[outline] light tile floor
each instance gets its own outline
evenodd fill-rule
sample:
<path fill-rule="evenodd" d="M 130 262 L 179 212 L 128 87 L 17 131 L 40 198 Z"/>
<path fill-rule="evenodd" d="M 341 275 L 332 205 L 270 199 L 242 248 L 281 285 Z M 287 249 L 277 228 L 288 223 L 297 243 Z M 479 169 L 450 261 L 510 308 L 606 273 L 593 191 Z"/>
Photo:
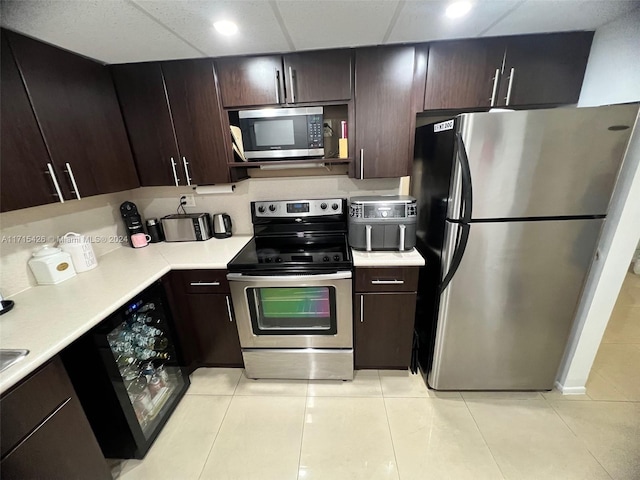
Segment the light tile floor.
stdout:
<path fill-rule="evenodd" d="M 358 371 L 353 382 L 248 380 L 241 369 L 200 369 L 193 373 L 191 387 L 144 460 L 113 461 L 113 476 L 124 480 L 143 479 L 287 480 L 466 479 L 640 479 L 640 277 L 628 274 L 596 360 L 586 395 L 563 396 L 556 392 L 534 393 L 505 393 L 435 392 L 427 389 L 421 376 L 397 371 Z"/>

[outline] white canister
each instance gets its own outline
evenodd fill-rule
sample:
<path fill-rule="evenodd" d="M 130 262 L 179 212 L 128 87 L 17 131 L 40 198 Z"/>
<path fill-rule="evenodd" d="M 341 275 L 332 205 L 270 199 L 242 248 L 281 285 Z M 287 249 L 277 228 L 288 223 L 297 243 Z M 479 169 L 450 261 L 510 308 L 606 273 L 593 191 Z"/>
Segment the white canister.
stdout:
<path fill-rule="evenodd" d="M 70 255 L 62 250 L 51 245 L 45 245 L 38 249 L 32 254 L 33 258 L 28 263 L 39 285 L 40 284 L 56 284 L 68 279 L 76 275 L 72 260 Z"/>
<path fill-rule="evenodd" d="M 76 271 L 78 273 L 90 270 L 97 266 L 97 260 L 92 247 L 89 237 L 73 232 L 69 232 L 62 237 L 59 242 L 59 247 L 65 252 L 70 254 Z"/>

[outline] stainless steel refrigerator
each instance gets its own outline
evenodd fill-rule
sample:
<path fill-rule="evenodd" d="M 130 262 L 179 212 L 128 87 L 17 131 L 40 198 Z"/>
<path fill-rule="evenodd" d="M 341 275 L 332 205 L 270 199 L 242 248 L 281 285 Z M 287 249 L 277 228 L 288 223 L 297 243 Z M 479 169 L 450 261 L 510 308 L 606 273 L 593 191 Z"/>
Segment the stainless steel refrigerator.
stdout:
<path fill-rule="evenodd" d="M 513 112 L 472 113 L 417 128 L 411 192 L 418 202 L 417 247 L 428 263 L 420 275 L 416 321 L 418 361 L 429 385 L 436 390 L 551 390 L 566 344 L 582 288 L 594 255 L 608 206 L 638 110 L 637 104 L 590 108 L 566 108 Z"/>

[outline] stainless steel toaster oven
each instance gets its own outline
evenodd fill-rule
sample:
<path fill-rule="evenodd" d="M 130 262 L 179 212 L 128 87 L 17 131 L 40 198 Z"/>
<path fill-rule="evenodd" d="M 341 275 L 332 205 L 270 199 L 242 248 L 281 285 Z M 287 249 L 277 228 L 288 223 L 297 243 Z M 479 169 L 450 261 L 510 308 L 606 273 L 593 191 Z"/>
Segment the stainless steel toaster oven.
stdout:
<path fill-rule="evenodd" d="M 210 215 L 207 213 L 194 213 L 190 214 L 174 214 L 163 217 L 161 219 L 166 241 L 169 242 L 192 241 L 202 241 L 207 240 L 212 237 Z"/>

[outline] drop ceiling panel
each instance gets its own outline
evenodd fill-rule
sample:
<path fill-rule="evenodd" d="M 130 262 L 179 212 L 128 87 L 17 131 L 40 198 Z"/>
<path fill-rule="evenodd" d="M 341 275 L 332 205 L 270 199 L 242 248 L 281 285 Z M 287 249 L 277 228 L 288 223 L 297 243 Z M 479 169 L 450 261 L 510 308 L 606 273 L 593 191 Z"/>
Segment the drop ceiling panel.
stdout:
<path fill-rule="evenodd" d="M 610 0 L 527 0 L 520 5 L 486 32 L 486 36 L 493 36 L 577 30 L 592 30 L 640 6 L 640 2 L 636 1 Z"/>
<path fill-rule="evenodd" d="M 458 38 L 466 38 L 478 36 L 498 19 L 517 6 L 519 2 L 514 0 L 499 0 L 488 2 L 476 2 L 469 14 L 461 18 L 453 19 L 446 17 L 445 12 L 446 8 L 452 1 L 440 0 L 422 1 L 410 0 L 405 2 L 389 38 L 389 43 L 406 42 L 417 42 Z"/>
<path fill-rule="evenodd" d="M 220 56 L 241 54 L 289 51 L 289 46 L 269 2 L 263 1 L 172 1 L 136 0 L 136 4 L 205 53 L 209 56 Z M 213 29 L 212 23 L 219 19 L 231 20 L 238 24 L 239 30 L 236 35 L 229 37 L 222 36 Z"/>
<path fill-rule="evenodd" d="M 371 45 L 381 44 L 398 4 L 398 0 L 375 1 L 349 0 L 343 1 L 321 0 L 280 0 L 276 2 L 287 29 L 293 41 L 296 50 L 300 50 Z"/>
<path fill-rule="evenodd" d="M 168 58 L 191 58 L 203 55 L 198 51 L 176 37 L 129 3 L 122 0 L 98 1 L 62 1 L 50 0 L 28 1 L 8 1 L 2 0 L 2 26 L 106 63 L 120 63 L 153 60 Z"/>

